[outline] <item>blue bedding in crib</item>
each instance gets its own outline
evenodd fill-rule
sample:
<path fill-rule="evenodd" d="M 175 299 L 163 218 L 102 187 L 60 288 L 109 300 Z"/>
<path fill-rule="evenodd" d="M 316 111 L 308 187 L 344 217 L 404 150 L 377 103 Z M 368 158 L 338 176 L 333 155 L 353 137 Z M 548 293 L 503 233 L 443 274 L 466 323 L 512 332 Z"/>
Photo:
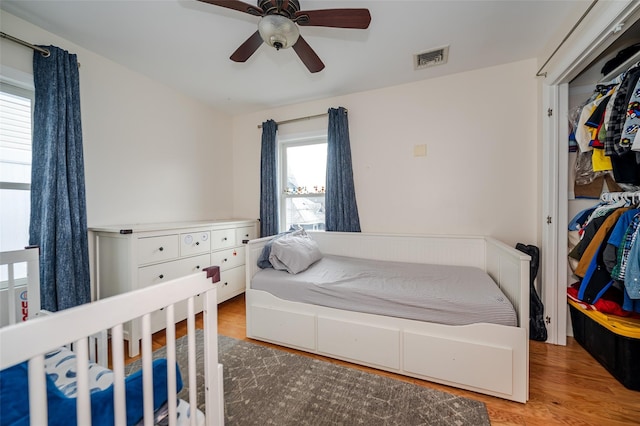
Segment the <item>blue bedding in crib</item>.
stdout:
<path fill-rule="evenodd" d="M 45 362 L 49 425 L 71 426 L 76 425 L 76 406 L 75 355 L 70 351 L 63 349 L 47 355 Z M 0 416 L 2 425 L 29 426 L 28 377 L 28 369 L 27 362 L 0 371 Z M 114 426 L 113 389 L 113 373 L 109 370 L 91 363 L 89 373 L 90 378 L 92 425 Z M 135 425 L 143 418 L 142 370 L 125 377 L 127 425 Z M 158 359 L 153 361 L 153 375 L 154 411 L 167 401 L 167 359 Z M 177 392 L 182 389 L 182 377 L 176 364 L 177 382 Z"/>

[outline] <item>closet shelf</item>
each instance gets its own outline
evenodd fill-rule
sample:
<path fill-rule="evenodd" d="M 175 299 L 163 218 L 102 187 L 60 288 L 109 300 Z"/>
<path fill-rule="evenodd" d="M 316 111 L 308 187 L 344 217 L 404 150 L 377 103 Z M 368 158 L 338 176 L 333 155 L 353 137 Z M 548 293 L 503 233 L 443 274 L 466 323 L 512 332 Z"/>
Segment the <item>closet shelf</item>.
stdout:
<path fill-rule="evenodd" d="M 640 61 L 640 51 L 635 53 L 635 54 L 599 80 L 599 83 L 602 83 L 610 81 L 621 73 L 627 70 L 635 63 Z"/>

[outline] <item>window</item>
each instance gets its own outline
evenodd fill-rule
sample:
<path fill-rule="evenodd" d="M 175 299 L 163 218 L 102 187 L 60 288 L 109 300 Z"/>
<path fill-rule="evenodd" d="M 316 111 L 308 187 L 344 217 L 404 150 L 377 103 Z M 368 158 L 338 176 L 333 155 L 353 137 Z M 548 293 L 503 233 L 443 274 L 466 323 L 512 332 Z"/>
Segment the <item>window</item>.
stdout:
<path fill-rule="evenodd" d="M 325 230 L 325 196 L 326 174 L 327 142 L 325 135 L 310 138 L 281 141 L 280 148 L 280 174 L 281 178 L 280 205 L 280 230 L 289 230 L 291 226 L 298 225 L 308 230 Z"/>
<path fill-rule="evenodd" d="M 3 82 L 0 85 L 0 251 L 8 251 L 22 249 L 28 245 L 29 233 L 30 209 L 31 157 L 32 137 L 32 109 L 34 94 L 32 90 L 23 89 Z M 16 277 L 26 276 L 26 269 L 22 271 L 16 270 Z M 0 277 L 0 281 L 7 280 L 4 269 Z"/>

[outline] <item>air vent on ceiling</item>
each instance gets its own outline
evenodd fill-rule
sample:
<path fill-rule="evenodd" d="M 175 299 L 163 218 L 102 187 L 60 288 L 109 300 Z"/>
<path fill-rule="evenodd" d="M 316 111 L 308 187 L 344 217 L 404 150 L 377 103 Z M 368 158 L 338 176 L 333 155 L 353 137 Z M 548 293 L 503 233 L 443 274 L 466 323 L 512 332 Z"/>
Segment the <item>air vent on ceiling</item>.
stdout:
<path fill-rule="evenodd" d="M 414 67 L 416 70 L 444 64 L 448 61 L 448 56 L 449 46 L 445 46 L 416 54 L 414 56 Z"/>

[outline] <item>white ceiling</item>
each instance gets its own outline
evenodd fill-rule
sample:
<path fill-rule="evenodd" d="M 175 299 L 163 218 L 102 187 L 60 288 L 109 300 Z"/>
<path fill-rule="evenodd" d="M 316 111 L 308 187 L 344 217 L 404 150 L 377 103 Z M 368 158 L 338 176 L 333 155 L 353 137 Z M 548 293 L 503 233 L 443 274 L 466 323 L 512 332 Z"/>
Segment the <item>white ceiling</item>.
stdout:
<path fill-rule="evenodd" d="M 590 4 L 591 0 L 472 0 L 376 1 L 366 0 L 340 1 L 300 0 L 302 10 L 357 7 L 368 8 L 373 19 L 368 30 L 302 27 L 300 32 L 327 66 L 323 71 L 311 75 L 291 49 L 277 51 L 264 43 L 246 63 L 235 63 L 228 59 L 238 46 L 257 30 L 258 17 L 192 0 L 43 1 L 1 0 L 2 9 L 89 50 L 175 88 L 231 114 L 244 113 L 305 101 L 375 89 L 539 56 L 549 41 L 561 39 L 570 29 L 567 23 L 574 22 Z M 413 55 L 425 50 L 450 45 L 448 64 L 414 71 Z M 27 40 L 37 44 L 46 44 L 47 40 Z"/>

